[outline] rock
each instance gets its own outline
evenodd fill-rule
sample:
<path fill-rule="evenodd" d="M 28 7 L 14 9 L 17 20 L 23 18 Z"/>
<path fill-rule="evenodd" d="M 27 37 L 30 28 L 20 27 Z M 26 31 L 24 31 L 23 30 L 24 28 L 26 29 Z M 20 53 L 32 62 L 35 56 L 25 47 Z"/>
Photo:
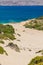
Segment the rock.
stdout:
<path fill-rule="evenodd" d="M 5 47 L 8 47 L 9 46 L 12 50 L 13 48 L 16 52 L 20 52 L 20 50 L 17 44 L 10 43 Z"/>

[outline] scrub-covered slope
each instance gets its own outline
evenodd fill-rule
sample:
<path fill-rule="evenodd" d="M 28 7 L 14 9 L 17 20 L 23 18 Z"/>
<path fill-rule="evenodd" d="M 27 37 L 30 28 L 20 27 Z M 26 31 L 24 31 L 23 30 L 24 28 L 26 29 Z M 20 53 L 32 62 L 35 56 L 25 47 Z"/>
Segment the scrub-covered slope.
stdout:
<path fill-rule="evenodd" d="M 30 22 L 26 22 L 26 24 L 24 26 L 27 28 L 31 28 L 39 30 L 43 30 L 43 16 L 41 17 L 30 20 Z"/>

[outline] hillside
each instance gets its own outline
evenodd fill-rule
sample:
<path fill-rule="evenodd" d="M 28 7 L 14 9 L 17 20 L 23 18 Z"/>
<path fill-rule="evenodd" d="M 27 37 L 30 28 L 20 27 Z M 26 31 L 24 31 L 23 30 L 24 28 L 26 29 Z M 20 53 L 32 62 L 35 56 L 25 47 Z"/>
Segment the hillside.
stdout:
<path fill-rule="evenodd" d="M 26 22 L 24 26 L 27 28 L 31 28 L 32 30 L 32 28 L 38 30 L 43 30 L 43 16 L 41 17 L 40 17 L 33 19 L 28 22 Z"/>
<path fill-rule="evenodd" d="M 43 1 L 41 0 L 42 1 L 38 0 L 34 1 L 36 0 L 0 0 L 0 5 L 10 5 L 8 6 L 13 5 L 43 5 Z"/>

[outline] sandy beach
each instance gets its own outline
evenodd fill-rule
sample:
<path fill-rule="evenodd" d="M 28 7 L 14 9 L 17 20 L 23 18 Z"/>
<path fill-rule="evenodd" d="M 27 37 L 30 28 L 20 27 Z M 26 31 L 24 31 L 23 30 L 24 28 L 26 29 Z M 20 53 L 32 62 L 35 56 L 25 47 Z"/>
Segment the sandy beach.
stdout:
<path fill-rule="evenodd" d="M 11 25 L 15 28 L 15 37 L 16 37 L 16 40 L 13 40 L 13 41 L 10 40 L 4 40 L 5 41 L 5 44 L 3 45 L 1 44 L 1 46 L 3 46 L 5 50 L 7 51 L 8 54 L 8 56 L 5 55 L 6 54 L 2 55 L 0 54 L 0 63 L 1 65 L 28 65 L 29 62 L 30 62 L 31 59 L 34 58 L 35 56 L 42 55 L 40 53 L 36 54 L 36 52 L 43 49 L 43 31 L 39 31 L 34 29 L 25 28 L 23 25 L 25 24 L 25 22 L 21 22 L 21 23 L 8 23 Z M 20 49 L 20 52 L 17 52 L 9 47 L 5 47 L 9 42 L 13 42 L 14 44 L 17 44 Z M 20 36 L 18 34 L 20 34 Z M 29 49 L 31 49 L 29 50 Z M 27 21 L 28 22 L 28 21 Z M 31 51 L 30 51 L 31 50 Z"/>

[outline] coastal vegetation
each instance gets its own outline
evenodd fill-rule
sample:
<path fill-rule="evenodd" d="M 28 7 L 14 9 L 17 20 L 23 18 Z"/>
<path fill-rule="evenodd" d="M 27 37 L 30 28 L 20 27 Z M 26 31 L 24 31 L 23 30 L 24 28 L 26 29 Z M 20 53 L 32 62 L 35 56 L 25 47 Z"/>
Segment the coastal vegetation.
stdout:
<path fill-rule="evenodd" d="M 4 44 L 4 41 L 2 40 L 12 40 L 16 39 L 14 33 L 15 35 L 15 30 L 12 25 L 8 25 L 0 24 L 0 44 Z M 7 53 L 1 45 L 0 47 L 0 54 L 4 54 L 4 52 L 7 56 L 8 54 Z"/>
<path fill-rule="evenodd" d="M 15 30 L 14 30 L 13 26 L 9 25 L 6 25 L 0 24 L 0 39 L 6 39 L 4 40 L 9 39 L 13 40 L 16 39 L 14 35 L 15 34 Z"/>
<path fill-rule="evenodd" d="M 0 44 L 4 44 L 4 41 L 2 40 L 0 40 Z"/>
<path fill-rule="evenodd" d="M 33 58 L 29 64 L 27 65 L 43 65 L 43 56 L 38 56 L 34 58 Z"/>
<path fill-rule="evenodd" d="M 43 17 L 43 16 L 35 18 L 37 19 L 41 19 L 42 21 Z"/>
<path fill-rule="evenodd" d="M 8 55 L 6 51 L 5 51 L 3 47 L 0 46 L 0 54 L 4 54 L 4 52 L 7 56 Z"/>
<path fill-rule="evenodd" d="M 30 28 L 33 29 L 31 28 L 39 30 L 43 30 L 43 17 L 39 17 L 39 18 L 34 19 L 29 22 L 25 22 L 27 23 L 24 25 L 26 28 Z"/>

